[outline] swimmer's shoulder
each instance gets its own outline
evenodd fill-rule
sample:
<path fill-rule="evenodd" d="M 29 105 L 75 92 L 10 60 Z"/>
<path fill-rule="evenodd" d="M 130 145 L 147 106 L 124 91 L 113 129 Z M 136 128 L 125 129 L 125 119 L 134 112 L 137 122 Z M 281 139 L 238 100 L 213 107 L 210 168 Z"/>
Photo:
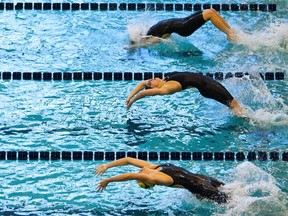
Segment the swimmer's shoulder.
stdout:
<path fill-rule="evenodd" d="M 156 169 L 162 165 L 158 164 L 150 164 L 152 165 L 148 166 L 148 168 L 152 169 Z"/>

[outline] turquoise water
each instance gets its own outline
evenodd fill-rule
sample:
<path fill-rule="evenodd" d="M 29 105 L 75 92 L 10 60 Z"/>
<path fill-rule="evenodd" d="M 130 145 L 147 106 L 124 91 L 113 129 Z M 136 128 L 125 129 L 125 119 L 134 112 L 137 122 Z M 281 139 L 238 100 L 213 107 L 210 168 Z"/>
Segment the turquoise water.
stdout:
<path fill-rule="evenodd" d="M 100 81 L 68 82 L 2 81 L 0 87 L 1 95 L 1 118 L 0 136 L 3 150 L 24 150 L 28 151 L 37 150 L 62 150 L 68 148 L 75 151 L 80 150 L 99 150 L 103 151 L 136 150 L 150 150 L 155 148 L 160 151 L 174 151 L 177 144 L 177 151 L 203 151 L 208 150 L 212 151 L 265 150 L 287 150 L 287 136 L 286 129 L 288 120 L 287 107 L 287 97 L 281 92 L 287 92 L 286 81 L 256 81 L 235 78 L 223 81 L 226 86 L 251 112 L 251 120 L 246 120 L 234 118 L 226 107 L 212 100 L 204 99 L 196 90 L 192 89 L 176 94 L 160 97 L 146 98 L 134 104 L 129 111 L 126 111 L 125 100 L 130 91 L 134 88 L 136 81 Z"/>
<path fill-rule="evenodd" d="M 184 39 L 173 34 L 172 42 L 154 47 L 150 49 L 142 49 L 130 52 L 122 48 L 128 45 L 129 36 L 136 37 L 143 31 L 160 20 L 172 17 L 182 17 L 191 13 L 183 11 L 168 12 L 152 11 L 143 12 L 135 11 L 62 11 L 2 11 L 0 18 L 2 24 L 0 52 L 2 63 L 1 71 L 47 71 L 51 72 L 78 71 L 114 71 L 130 71 L 134 72 L 143 71 L 156 72 L 161 71 L 196 71 L 211 72 L 220 71 L 225 72 L 244 71 L 263 72 L 280 70 L 287 72 L 287 8 L 283 0 L 277 12 L 221 12 L 221 14 L 233 28 L 240 32 L 241 40 L 240 45 L 228 42 L 225 35 L 214 27 L 211 23 L 207 23 L 192 36 Z M 132 25 L 133 30 L 128 32 Z M 218 1 L 222 3 L 226 1 Z"/>
<path fill-rule="evenodd" d="M 196 90 L 192 89 L 168 96 L 147 98 L 134 104 L 130 110 L 126 112 L 125 99 L 137 83 L 136 81 L 39 81 L 8 81 L 0 80 L 0 135 L 1 151 L 178 151 L 204 152 L 227 151 L 272 151 L 287 152 L 288 99 L 287 78 L 287 44 L 288 40 L 287 23 L 287 2 L 278 0 L 278 11 L 273 13 L 263 12 L 220 12 L 230 24 L 238 30 L 241 39 L 238 44 L 227 42 L 225 36 L 208 23 L 191 37 L 185 38 L 172 36 L 172 42 L 147 49 L 141 49 L 131 52 L 122 48 L 128 44 L 129 32 L 131 37 L 144 29 L 142 27 L 168 17 L 181 17 L 189 12 L 166 12 L 72 11 L 0 11 L 1 28 L 0 41 L 1 71 L 20 72 L 80 72 L 96 71 L 103 72 L 168 72 L 172 71 L 233 72 L 249 72 L 252 76 L 223 80 L 223 84 L 249 111 L 250 120 L 233 117 L 226 107 L 212 100 L 204 99 Z M 232 195 L 232 201 L 226 205 L 218 205 L 197 199 L 186 191 L 160 187 L 156 187 L 152 190 L 144 190 L 135 186 L 134 182 L 110 184 L 104 193 L 95 193 L 96 183 L 101 179 L 93 176 L 94 167 L 106 161 L 60 161 L 56 162 L 34 161 L 25 162 L 11 161 L 0 161 L 1 179 L 0 194 L 1 214 L 65 215 L 69 214 L 82 215 L 287 215 L 288 202 L 287 161 L 268 161 L 251 162 L 209 161 L 169 161 L 194 172 L 209 175 L 226 182 L 224 189 Z M 285 72 L 285 80 L 277 81 L 263 81 L 256 72 L 279 72 Z M 104 178 L 123 172 L 138 171 L 132 167 L 122 169 L 116 168 L 106 173 Z M 137 20 L 145 21 L 141 28 L 134 25 Z M 134 30 L 128 32 L 132 25 Z"/>
<path fill-rule="evenodd" d="M 287 163 L 277 162 L 264 164 L 256 162 L 252 163 L 248 162 L 239 163 L 231 162 L 172 162 L 176 164 L 187 167 L 191 171 L 211 175 L 226 182 L 225 190 L 231 194 L 233 198 L 228 205 L 217 205 L 210 202 L 198 200 L 187 191 L 157 186 L 151 190 L 144 190 L 135 186 L 135 182 L 119 183 L 111 184 L 105 193 L 95 193 L 96 184 L 99 180 L 93 176 L 93 168 L 100 162 L 36 162 L 29 163 L 7 162 L 0 162 L 1 176 L 4 180 L 1 185 L 1 201 L 2 205 L 1 210 L 2 214 L 26 215 L 29 213 L 35 215 L 65 215 L 69 214 L 84 215 L 203 215 L 268 215 L 287 215 L 287 190 L 282 189 L 288 186 L 283 181 L 283 170 L 287 169 Z M 130 167 L 123 170 L 117 168 L 108 172 L 104 177 L 115 175 L 122 171 L 138 171 Z"/>

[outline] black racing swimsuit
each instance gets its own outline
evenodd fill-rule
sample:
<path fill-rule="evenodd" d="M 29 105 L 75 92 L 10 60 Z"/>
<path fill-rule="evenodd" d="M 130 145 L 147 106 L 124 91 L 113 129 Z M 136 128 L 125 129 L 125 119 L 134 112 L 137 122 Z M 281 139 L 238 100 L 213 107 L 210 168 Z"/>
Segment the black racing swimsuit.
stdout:
<path fill-rule="evenodd" d="M 182 36 L 186 37 L 192 34 L 204 24 L 207 22 L 203 19 L 202 11 L 200 11 L 196 13 L 184 18 L 174 18 L 161 21 L 156 24 L 150 28 L 147 34 L 148 35 L 156 36 L 161 38 L 163 35 L 168 34 L 176 33 Z"/>
<path fill-rule="evenodd" d="M 224 185 L 224 183 L 219 181 L 216 179 L 199 174 L 195 174 L 190 172 L 183 168 L 167 163 L 169 164 L 164 164 L 157 166 L 163 168 L 159 171 L 163 173 L 164 173 L 172 178 L 174 182 L 173 183 L 173 184 L 169 186 L 171 187 L 175 185 L 179 185 L 190 191 L 190 192 L 194 194 L 199 195 L 203 198 L 206 198 L 214 201 L 218 203 L 226 203 L 228 198 L 226 194 L 222 192 L 220 192 L 217 188 L 222 185 Z"/>
<path fill-rule="evenodd" d="M 194 87 L 197 88 L 202 96 L 213 99 L 227 106 L 230 106 L 230 104 L 233 99 L 233 97 L 228 91 L 225 87 L 215 80 L 209 77 L 199 73 L 181 72 L 176 72 L 171 74 L 170 76 L 165 78 L 165 81 L 171 81 L 171 80 L 179 82 L 181 85 L 183 90 L 190 87 Z"/>

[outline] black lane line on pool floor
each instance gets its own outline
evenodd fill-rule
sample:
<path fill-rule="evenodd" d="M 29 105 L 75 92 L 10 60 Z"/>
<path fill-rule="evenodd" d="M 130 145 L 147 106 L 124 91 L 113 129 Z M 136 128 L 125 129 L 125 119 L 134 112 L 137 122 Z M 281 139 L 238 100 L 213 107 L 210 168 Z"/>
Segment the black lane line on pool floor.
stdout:
<path fill-rule="evenodd" d="M 160 73 L 162 72 L 99 72 L 0 72 L 0 79 L 8 81 L 13 80 L 23 80 L 46 81 L 85 81 L 94 80 L 117 81 L 128 81 L 135 80 L 140 81 L 157 77 L 162 78 L 174 72 Z M 242 78 L 244 76 L 249 76 L 249 73 L 245 72 L 227 73 L 218 72 L 214 73 L 206 73 L 206 75 L 214 79 L 219 80 L 229 79 L 234 77 L 238 78 Z M 262 79 L 267 81 L 272 80 L 284 80 L 285 76 L 284 72 L 268 72 L 264 73 L 259 73 Z M 250 75 L 253 76 L 253 74 Z"/>
<path fill-rule="evenodd" d="M 14 10 L 41 10 L 46 11 L 50 10 L 59 11 L 67 11 L 71 10 L 73 11 L 82 10 L 105 11 L 118 11 L 116 10 L 125 11 L 142 11 L 146 10 L 155 11 L 198 11 L 206 9 L 213 8 L 217 11 L 251 11 L 272 12 L 277 10 L 276 4 L 258 4 L 254 3 L 248 4 L 237 3 L 229 4 L 212 4 L 208 3 L 202 4 L 197 3 L 193 4 L 189 3 L 67 3 L 46 3 L 48 2 L 41 3 L 37 2 L 37 3 L 28 2 L 24 3 L 20 2 L 0 2 L 0 10 L 7 10 L 5 11 Z"/>
<path fill-rule="evenodd" d="M 93 161 L 106 160 L 110 161 L 126 157 L 131 157 L 140 159 L 145 160 L 181 160 L 185 161 L 189 160 L 200 161 L 242 161 L 246 160 L 251 161 L 288 161 L 288 152 L 282 152 L 273 151 L 269 152 L 263 151 L 253 152 L 255 151 L 247 152 L 175 152 L 153 152 L 141 151 L 137 152 L 133 151 L 124 152 L 124 151 L 119 152 L 89 151 L 0 151 L 0 161 L 6 160 L 11 161 L 59 161 L 59 160 L 66 161 Z"/>

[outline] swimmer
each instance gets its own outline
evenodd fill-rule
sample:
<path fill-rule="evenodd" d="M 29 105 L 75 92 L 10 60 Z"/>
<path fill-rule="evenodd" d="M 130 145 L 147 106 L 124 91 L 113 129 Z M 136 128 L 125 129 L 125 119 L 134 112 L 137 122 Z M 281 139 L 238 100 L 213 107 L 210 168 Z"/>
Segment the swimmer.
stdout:
<path fill-rule="evenodd" d="M 102 179 L 97 187 L 97 192 L 102 192 L 106 187 L 109 183 L 114 182 L 136 180 L 139 186 L 146 189 L 152 188 L 156 185 L 178 188 L 184 188 L 195 194 L 197 198 L 205 198 L 214 201 L 218 203 L 226 203 L 228 199 L 227 195 L 219 190 L 219 187 L 225 184 L 216 179 L 199 174 L 192 173 L 185 169 L 178 166 L 173 165 L 169 163 L 165 164 L 152 164 L 146 161 L 127 157 L 121 159 L 111 162 L 107 164 L 99 165 L 95 170 L 95 175 L 98 176 L 103 174 L 107 169 L 118 166 L 132 165 L 142 169 L 137 173 L 127 173 L 121 174 L 110 178 Z"/>
<path fill-rule="evenodd" d="M 202 11 L 197 12 L 187 17 L 183 18 L 173 18 L 164 20 L 159 22 L 151 27 L 148 31 L 146 35 L 141 37 L 141 41 L 138 43 L 134 41 L 130 41 L 131 43 L 131 48 L 146 47 L 152 44 L 158 43 L 169 37 L 173 33 L 179 34 L 181 36 L 186 37 L 192 34 L 203 25 L 208 21 L 211 21 L 213 25 L 227 35 L 227 39 L 233 41 L 239 40 L 236 34 L 229 25 L 219 14 L 215 9 L 207 9 Z"/>
<path fill-rule="evenodd" d="M 197 88 L 202 96 L 213 99 L 227 106 L 231 110 L 234 115 L 239 116 L 244 116 L 245 112 L 244 110 L 235 98 L 230 94 L 226 88 L 217 81 L 211 78 L 200 73 L 180 72 L 173 72 L 170 76 L 163 78 L 165 79 L 156 78 L 142 81 L 135 87 L 129 95 L 126 100 L 126 106 L 128 110 L 134 102 L 147 96 L 164 95 L 172 94 L 186 89 L 192 87 Z"/>

